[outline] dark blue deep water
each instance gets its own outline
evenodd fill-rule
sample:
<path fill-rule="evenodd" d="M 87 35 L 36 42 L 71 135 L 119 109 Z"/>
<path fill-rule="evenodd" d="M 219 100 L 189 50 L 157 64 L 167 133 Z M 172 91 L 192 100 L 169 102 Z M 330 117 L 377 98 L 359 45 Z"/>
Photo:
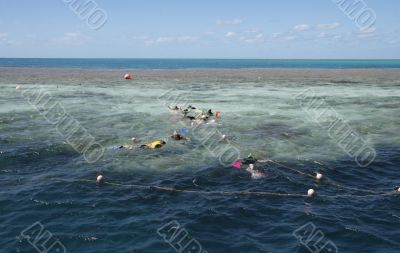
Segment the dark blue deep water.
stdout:
<path fill-rule="evenodd" d="M 205 68 L 400 68 L 400 60 L 287 60 L 273 59 L 269 60 L 259 59 L 261 60 L 251 59 L 246 60 L 240 59 L 56 59 L 35 58 L 25 59 L 21 58 L 17 59 L 13 58 L 0 58 L 0 67 L 30 67 L 53 68 L 101 68 L 124 69 L 172 69 Z"/>
<path fill-rule="evenodd" d="M 279 79 L 237 77 L 226 79 L 220 77 L 194 78 L 190 76 L 146 77 L 124 82 L 119 74 L 105 73 L 100 80 L 97 74 L 83 69 L 58 72 L 54 69 L 21 71 L 8 68 L 0 71 L 0 252 L 65 252 L 90 253 L 106 252 L 145 253 L 150 252 L 181 253 L 276 252 L 400 252 L 400 196 L 392 190 L 400 184 L 400 137 L 398 133 L 400 122 L 400 81 L 391 74 L 374 77 L 363 77 L 363 72 L 339 75 L 331 80 L 325 78 L 308 80 L 303 78 Z M 244 157 L 251 153 L 259 159 L 271 159 L 283 165 L 269 163 L 257 166 L 266 176 L 255 180 L 247 170 L 221 166 L 219 158 L 196 137 L 192 126 L 169 112 L 165 103 L 178 102 L 173 97 L 161 95 L 172 88 L 172 93 L 201 108 L 211 108 L 222 112 L 218 125 L 210 125 L 204 132 L 219 130 Z M 376 159 L 367 167 L 360 167 L 317 122 L 310 119 L 293 97 L 309 88 L 314 89 L 316 98 L 322 99 L 325 108 L 333 108 L 365 143 L 376 151 Z M 44 91 L 95 138 L 106 150 L 98 161 L 89 164 L 61 133 L 74 130 L 66 123 L 55 124 L 46 120 L 49 105 L 41 101 L 39 108 L 22 93 L 30 89 Z M 79 66 L 94 63 L 90 67 L 146 68 L 157 61 L 116 60 L 109 63 L 103 60 L 3 60 L 1 66 Z M 188 129 L 193 142 L 177 142 L 168 140 L 166 146 L 157 150 L 111 150 L 112 146 L 129 143 L 132 136 L 145 143 L 171 135 L 172 130 Z M 227 66 L 243 67 L 249 64 L 259 67 L 269 62 L 218 62 L 202 64 L 177 60 L 175 66 L 160 61 L 160 68 Z M 174 225 L 160 231 L 170 241 L 166 241 L 156 231 L 174 220 L 181 225 L 176 238 L 172 238 Z M 171 246 L 187 245 L 193 239 L 192 244 L 203 248 L 187 248 L 177 251 Z M 288 195 L 236 194 L 239 192 L 268 192 Z M 94 182 L 99 173 L 105 176 L 106 184 L 99 185 Z M 321 172 L 325 177 L 320 183 L 308 176 Z M 304 196 L 310 188 L 316 189 L 317 195 L 311 199 Z M 396 65 L 396 61 L 386 61 L 383 66 Z M 362 62 L 363 66 L 373 66 L 378 63 Z M 16 85 L 23 83 L 21 92 L 16 91 Z M 324 64 L 338 64 L 343 67 L 342 63 L 328 61 Z M 61 109 L 51 117 L 63 114 Z"/>

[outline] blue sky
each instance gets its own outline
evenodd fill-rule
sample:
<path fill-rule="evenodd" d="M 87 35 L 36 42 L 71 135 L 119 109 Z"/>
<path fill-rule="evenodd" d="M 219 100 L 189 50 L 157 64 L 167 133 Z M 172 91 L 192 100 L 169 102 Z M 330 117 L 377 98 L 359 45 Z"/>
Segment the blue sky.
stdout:
<path fill-rule="evenodd" d="M 365 0 L 365 8 L 370 8 L 376 15 L 376 23 L 367 29 L 362 29 L 338 7 L 337 1 L 356 1 L 352 0 L 205 0 L 198 1 L 178 0 L 115 0 L 94 0 L 100 10 L 107 14 L 107 23 L 97 30 L 91 29 L 87 22 L 88 18 L 76 11 L 69 2 L 90 0 L 0 0 L 0 57 L 32 57 L 155 58 L 370 58 L 400 58 L 400 0 Z"/>

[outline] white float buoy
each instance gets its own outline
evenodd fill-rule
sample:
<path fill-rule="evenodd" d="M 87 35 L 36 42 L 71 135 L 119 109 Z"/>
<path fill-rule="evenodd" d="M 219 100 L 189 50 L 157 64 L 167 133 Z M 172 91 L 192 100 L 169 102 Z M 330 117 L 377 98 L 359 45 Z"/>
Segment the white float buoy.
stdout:
<path fill-rule="evenodd" d="M 249 164 L 249 166 L 250 170 L 254 170 L 254 164 Z"/>
<path fill-rule="evenodd" d="M 316 178 L 317 180 L 321 180 L 323 177 L 324 176 L 320 173 L 316 173 Z"/>
<path fill-rule="evenodd" d="M 104 181 L 104 177 L 102 175 L 98 175 L 100 176 L 97 176 L 96 182 L 98 183 L 102 183 Z"/>
<path fill-rule="evenodd" d="M 16 88 L 17 91 L 21 91 L 22 89 L 22 85 L 17 85 Z"/>
<path fill-rule="evenodd" d="M 136 143 L 136 138 L 134 137 L 131 138 L 132 143 Z"/>
<path fill-rule="evenodd" d="M 309 197 L 313 197 L 314 193 L 315 195 L 315 190 L 313 189 L 309 189 L 307 193 L 308 198 Z"/>

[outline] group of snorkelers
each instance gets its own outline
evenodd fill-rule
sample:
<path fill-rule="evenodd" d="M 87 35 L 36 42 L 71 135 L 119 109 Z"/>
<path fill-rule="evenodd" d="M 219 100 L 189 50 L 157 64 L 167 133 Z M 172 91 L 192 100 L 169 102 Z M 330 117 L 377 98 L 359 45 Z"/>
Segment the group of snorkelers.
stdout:
<path fill-rule="evenodd" d="M 176 106 L 168 108 L 175 113 L 180 113 L 183 118 L 191 120 L 193 124 L 199 124 L 206 123 L 211 120 L 215 123 L 219 116 L 219 112 L 213 113 L 211 109 L 205 110 L 200 110 L 190 105 L 185 108 L 180 107 Z M 257 179 L 266 176 L 256 168 L 256 163 L 259 164 L 265 161 L 255 159 L 251 154 L 246 158 L 237 160 L 232 164 L 232 168 L 243 169 L 250 173 L 253 179 Z M 163 147 L 167 143 L 165 138 L 161 140 L 154 141 L 150 143 L 146 144 L 141 144 L 137 143 L 137 140 L 134 136 L 131 140 L 131 144 L 129 144 L 113 147 L 113 149 L 128 149 L 130 150 L 138 148 L 141 149 L 158 149 Z M 169 138 L 175 141 L 184 141 L 191 142 L 190 138 L 185 137 L 185 132 L 179 133 L 175 130 Z M 212 117 L 216 117 L 213 120 Z M 225 138 L 225 135 L 222 136 Z"/>
<path fill-rule="evenodd" d="M 206 111 L 198 109 L 190 105 L 185 108 L 179 107 L 178 106 L 170 107 L 168 108 L 172 111 L 181 113 L 183 118 L 189 119 L 194 123 L 198 123 L 198 124 L 207 122 L 214 114 L 211 109 L 206 110 Z M 163 147 L 166 143 L 165 139 L 161 140 L 154 141 L 150 143 L 146 144 L 137 144 L 137 140 L 134 136 L 131 140 L 131 144 L 124 145 L 112 147 L 112 149 L 134 149 L 138 148 L 145 149 L 157 149 Z M 173 140 L 178 141 L 184 140 L 190 142 L 190 138 L 184 136 L 184 134 L 179 133 L 176 131 L 174 131 L 170 138 Z M 218 117 L 219 112 L 215 115 Z"/>
<path fill-rule="evenodd" d="M 170 110 L 176 113 L 180 113 L 183 118 L 188 119 L 192 121 L 192 123 L 199 124 L 205 123 L 211 120 L 211 118 L 214 122 L 218 119 L 219 113 L 219 112 L 214 113 L 211 109 L 205 110 L 197 109 L 197 108 L 190 105 L 186 106 L 188 107 L 179 107 L 177 106 L 169 107 Z"/>

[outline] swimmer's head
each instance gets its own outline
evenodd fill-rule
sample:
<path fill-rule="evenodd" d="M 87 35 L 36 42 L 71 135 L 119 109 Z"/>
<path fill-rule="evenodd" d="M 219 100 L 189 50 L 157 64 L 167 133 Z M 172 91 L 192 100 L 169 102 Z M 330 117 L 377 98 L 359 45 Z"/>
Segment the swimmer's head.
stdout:
<path fill-rule="evenodd" d="M 249 164 L 249 168 L 252 170 L 254 170 L 254 164 Z"/>
<path fill-rule="evenodd" d="M 136 143 L 136 138 L 134 137 L 131 138 L 132 143 Z"/>

